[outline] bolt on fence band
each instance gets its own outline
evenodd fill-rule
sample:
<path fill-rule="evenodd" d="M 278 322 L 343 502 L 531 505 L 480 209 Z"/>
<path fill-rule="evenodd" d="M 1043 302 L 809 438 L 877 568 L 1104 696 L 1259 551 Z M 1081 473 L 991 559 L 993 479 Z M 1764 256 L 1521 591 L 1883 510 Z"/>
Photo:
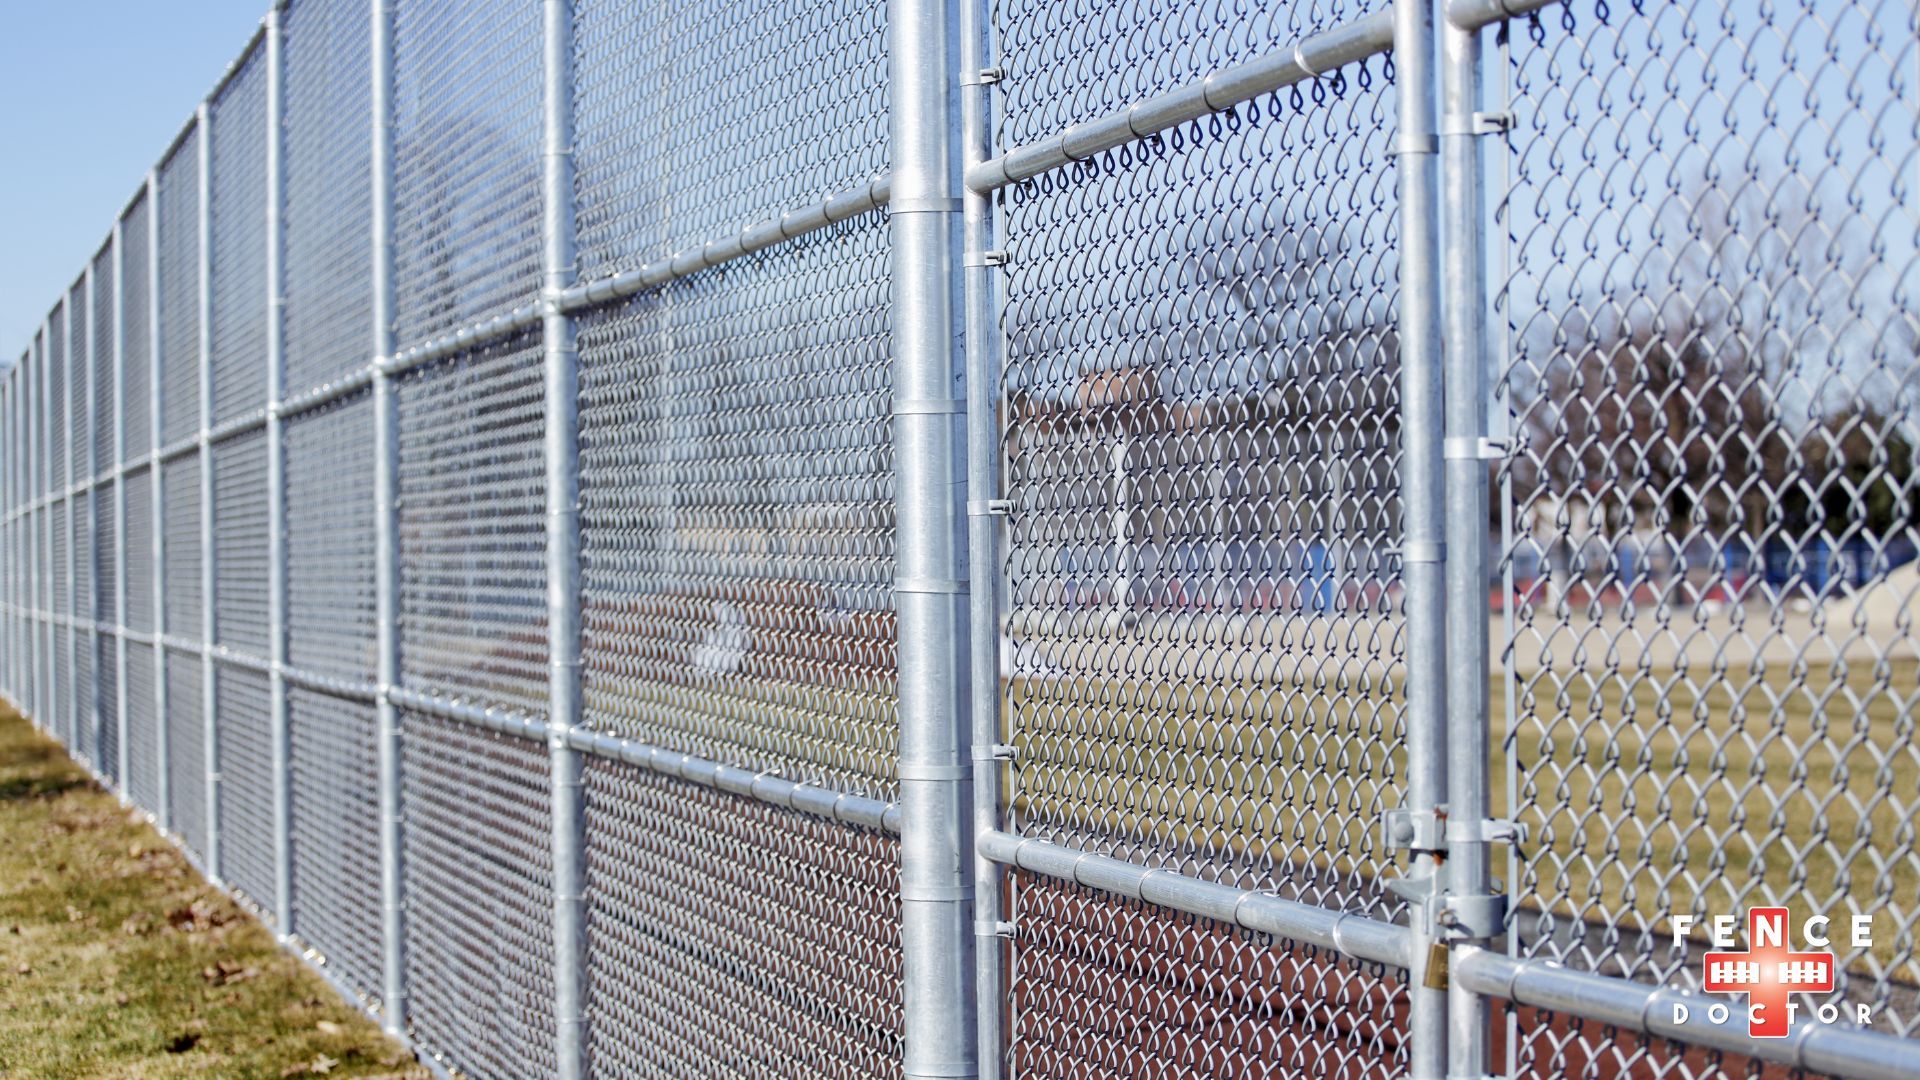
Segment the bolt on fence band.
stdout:
<path fill-rule="evenodd" d="M 1919 1078 L 1920 654 L 1911 610 L 1920 588 L 1920 22 L 1897 0 L 1316 0 L 646 1 L 277 0 L 0 377 L 0 557 L 5 559 L 0 690 L 438 1075 L 477 1076 L 1613 1075 L 1819 1074 Z"/>

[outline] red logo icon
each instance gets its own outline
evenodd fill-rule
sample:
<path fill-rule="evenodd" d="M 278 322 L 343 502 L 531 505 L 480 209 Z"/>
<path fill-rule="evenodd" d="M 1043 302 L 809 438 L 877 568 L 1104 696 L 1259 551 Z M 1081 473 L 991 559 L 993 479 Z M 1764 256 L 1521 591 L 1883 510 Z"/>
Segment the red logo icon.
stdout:
<path fill-rule="evenodd" d="M 1749 996 L 1749 1035 L 1758 1038 L 1778 1038 L 1788 1036 L 1790 1025 L 1788 1002 L 1791 993 L 1831 993 L 1834 988 L 1834 956 L 1832 952 L 1794 952 L 1788 947 L 1790 918 L 1786 907 L 1760 907 L 1748 909 L 1748 950 L 1741 952 L 1707 952 L 1704 961 L 1704 990 L 1715 992 L 1744 993 Z"/>

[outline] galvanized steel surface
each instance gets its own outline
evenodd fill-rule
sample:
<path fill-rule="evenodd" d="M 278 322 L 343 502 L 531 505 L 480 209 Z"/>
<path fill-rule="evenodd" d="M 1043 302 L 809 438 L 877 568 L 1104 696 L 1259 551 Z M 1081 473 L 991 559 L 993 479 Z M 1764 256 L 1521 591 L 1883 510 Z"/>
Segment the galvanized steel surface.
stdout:
<path fill-rule="evenodd" d="M 448 1075 L 646 1076 L 1731 1075 L 1777 1064 L 1859 1076 L 1920 1076 L 1918 791 L 1919 313 L 1920 24 L 1893 0 L 1098 2 L 1094 0 L 753 0 L 745 4 L 283 0 L 170 148 L 0 386 L 6 691 L 348 995 Z M 1675 1025 L 1673 1002 L 1703 1007 L 1699 949 L 1673 946 L 1670 920 L 1763 905 L 1876 923 L 1872 947 L 1838 945 L 1838 1001 L 1875 1010 L 1871 1028 L 1802 1026 L 1784 1042 L 1747 1040 L 1740 1022 Z"/>

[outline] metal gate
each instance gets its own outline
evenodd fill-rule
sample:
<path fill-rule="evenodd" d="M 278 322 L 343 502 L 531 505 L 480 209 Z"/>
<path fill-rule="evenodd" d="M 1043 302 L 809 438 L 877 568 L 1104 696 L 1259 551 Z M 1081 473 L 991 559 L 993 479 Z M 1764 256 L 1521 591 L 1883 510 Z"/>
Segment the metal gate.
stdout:
<path fill-rule="evenodd" d="M 1920 1076 L 1914 927 L 1920 908 L 1915 371 L 1920 359 L 1920 26 L 1910 5 L 1862 0 L 1314 0 L 620 3 L 609 0 L 295 0 L 275 5 L 4 379 L 7 694 L 331 980 L 442 1073 L 481 1076 L 1758 1075 Z M 1790 952 L 1723 953 L 1749 908 L 1790 923 Z M 1748 1002 L 1797 1010 L 1785 1039 L 1750 1034 Z"/>

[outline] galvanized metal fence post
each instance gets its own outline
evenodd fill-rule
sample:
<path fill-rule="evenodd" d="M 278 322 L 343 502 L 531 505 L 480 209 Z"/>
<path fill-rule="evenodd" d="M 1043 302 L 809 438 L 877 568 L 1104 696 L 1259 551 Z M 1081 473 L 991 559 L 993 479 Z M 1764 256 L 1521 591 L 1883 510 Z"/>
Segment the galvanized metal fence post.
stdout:
<path fill-rule="evenodd" d="M 110 557 L 114 567 L 114 636 L 116 753 L 114 785 L 122 802 L 132 804 L 128 776 L 130 767 L 127 641 L 126 463 L 127 459 L 125 309 L 124 298 L 126 269 L 123 220 L 116 220 L 113 230 L 112 339 L 113 377 L 112 403 L 113 486 L 113 528 Z"/>
<path fill-rule="evenodd" d="M 542 135 L 543 235 L 542 279 L 547 543 L 546 549 L 549 673 L 548 715 L 551 774 L 556 1036 L 557 1073 L 564 1080 L 582 1076 L 586 1019 L 584 1011 L 584 887 L 582 759 L 567 738 L 581 720 L 581 561 L 578 436 L 578 355 L 574 320 L 560 308 L 561 295 L 576 277 L 572 87 L 573 5 L 571 0 L 543 0 L 543 131 Z"/>
<path fill-rule="evenodd" d="M 99 564 L 97 546 L 99 533 L 98 438 L 99 415 L 96 384 L 99 356 L 104 346 L 97 331 L 98 290 L 93 260 L 89 259 L 84 274 L 84 290 L 87 302 L 89 356 L 84 364 L 86 383 L 84 399 L 88 421 L 86 435 L 82 443 L 86 460 L 88 561 L 85 571 L 89 577 L 88 645 L 90 684 L 83 693 L 91 738 L 86 762 L 97 772 L 105 772 L 105 762 L 99 759 L 101 731 L 105 720 L 99 687 L 99 674 L 103 653 L 100 635 L 101 592 L 96 571 Z"/>
<path fill-rule="evenodd" d="M 66 743 L 70 751 L 79 747 L 82 715 L 78 669 L 77 550 L 78 530 L 75 511 L 79 470 L 72 449 L 78 436 L 72 404 L 77 380 L 83 363 L 74 351 L 74 322 L 77 317 L 73 302 L 75 290 L 68 288 L 63 306 L 63 353 L 67 362 L 64 400 L 61 404 L 66 445 L 55 449 L 66 456 L 65 522 L 67 536 L 65 547 L 66 610 L 68 618 L 65 628 L 67 691 L 66 695 L 67 729 Z"/>
<path fill-rule="evenodd" d="M 210 879 L 223 881 L 220 835 L 220 805 L 221 783 L 219 748 L 218 672 L 213 653 L 217 630 L 214 465 L 211 432 L 213 420 L 211 251 L 211 180 L 213 135 L 210 104 L 203 99 L 196 111 L 197 256 L 196 261 L 198 437 L 199 445 L 199 511 L 201 619 L 202 728 L 204 768 L 205 863 Z"/>
<path fill-rule="evenodd" d="M 402 862 L 401 722 L 390 693 L 402 683 L 399 631 L 399 524 L 398 511 L 399 447 L 397 386 L 383 364 L 395 349 L 394 205 L 395 201 L 394 9 L 392 0 L 370 0 L 371 83 L 370 217 L 372 238 L 372 328 L 374 435 L 375 566 L 377 718 L 376 725 L 381 899 L 382 983 L 385 1029 L 398 1037 L 406 1027 L 404 872 Z"/>
<path fill-rule="evenodd" d="M 999 567 L 999 538 L 1007 507 L 1000 502 L 999 373 L 1001 358 L 999 322 L 995 315 L 997 261 L 991 257 L 996 234 L 992 196 L 963 186 L 964 262 L 964 320 L 968 518 L 970 682 L 973 836 L 985 836 L 1000 829 L 1001 727 Z M 1012 928 L 1003 911 L 1004 868 L 970 847 L 974 892 L 977 1073 L 986 1080 L 997 1080 L 1003 1070 L 1007 938 Z M 960 9 L 960 136 L 963 170 L 991 158 L 993 125 L 991 17 L 985 0 L 961 0 Z"/>
<path fill-rule="evenodd" d="M 1411 854 L 1411 871 L 1398 885 L 1413 904 L 1414 945 L 1408 980 L 1410 1071 L 1415 1080 L 1445 1076 L 1447 1022 L 1446 953 L 1437 931 L 1444 881 L 1443 807 L 1446 801 L 1446 567 L 1442 446 L 1444 388 L 1440 304 L 1434 72 L 1435 0 L 1396 0 L 1394 55 L 1399 128 L 1394 147 L 1398 170 L 1400 242 L 1400 291 L 1398 325 L 1401 401 L 1402 562 L 1405 586 L 1407 778 L 1401 839 Z"/>
<path fill-rule="evenodd" d="M 265 248 L 266 312 L 265 335 L 267 408 L 268 590 L 268 632 L 270 659 L 270 710 L 274 877 L 276 934 L 284 937 L 292 932 L 292 814 L 289 715 L 284 671 L 287 661 L 286 447 L 281 406 L 285 391 L 284 324 L 284 56 L 283 7 L 276 2 L 265 16 Z"/>
<path fill-rule="evenodd" d="M 963 755 L 969 718 L 964 435 L 957 422 L 965 409 L 965 356 L 959 345 L 959 253 L 963 252 L 957 76 L 959 71 L 957 5 L 930 0 L 892 0 L 888 7 L 892 168 L 891 226 L 897 650 L 899 701 L 898 775 L 902 816 L 900 866 L 905 1034 L 904 1071 L 909 1078 L 972 1076 L 978 1072 L 974 994 L 972 816 L 969 763 Z"/>
<path fill-rule="evenodd" d="M 1479 113 L 1479 33 L 1448 24 L 1440 31 L 1442 247 L 1446 393 L 1445 437 L 1448 628 L 1450 677 L 1447 686 L 1447 753 L 1449 828 L 1447 832 L 1448 918 L 1444 928 L 1454 943 L 1484 944 L 1504 929 L 1505 898 L 1491 895 L 1489 781 L 1490 774 L 1487 573 L 1489 462 L 1498 452 L 1488 439 L 1485 232 L 1490 224 L 1485 213 L 1480 138 L 1494 128 Z M 1490 1034 L 1487 1001 L 1457 980 L 1449 981 L 1449 1076 L 1480 1077 L 1488 1074 Z"/>
<path fill-rule="evenodd" d="M 40 597 L 41 557 L 37 536 L 35 504 L 39 486 L 39 435 L 36 402 L 39 397 L 37 383 L 41 376 L 44 340 L 41 334 L 20 362 L 20 412 L 24 443 L 19 460 L 23 469 L 24 481 L 16 509 L 15 527 L 22 535 L 27 578 L 23 595 L 25 634 L 21 649 L 25 670 L 20 695 L 36 727 L 44 727 L 43 690 L 39 678 Z"/>
<path fill-rule="evenodd" d="M 149 371 L 149 427 L 150 539 L 154 689 L 155 761 L 156 780 L 154 813 L 158 827 L 164 832 L 172 830 L 167 646 L 165 640 L 168 628 L 166 601 L 166 490 L 161 458 L 163 439 L 163 394 L 162 291 L 160 247 L 161 204 L 157 170 L 151 170 L 147 178 L 148 240 L 147 244 Z"/>
<path fill-rule="evenodd" d="M 44 571 L 44 554 L 39 539 L 39 500 L 43 459 L 42 436 L 38 404 L 43 390 L 45 362 L 45 330 L 36 339 L 23 360 L 23 428 L 26 438 L 23 457 L 26 477 L 20 508 L 24 513 L 17 523 L 24 533 L 28 567 L 26 639 L 22 651 L 27 663 L 24 695 L 35 727 L 45 729 L 45 685 L 40 677 L 44 658 L 41 645 L 43 612 L 41 581 Z"/>

